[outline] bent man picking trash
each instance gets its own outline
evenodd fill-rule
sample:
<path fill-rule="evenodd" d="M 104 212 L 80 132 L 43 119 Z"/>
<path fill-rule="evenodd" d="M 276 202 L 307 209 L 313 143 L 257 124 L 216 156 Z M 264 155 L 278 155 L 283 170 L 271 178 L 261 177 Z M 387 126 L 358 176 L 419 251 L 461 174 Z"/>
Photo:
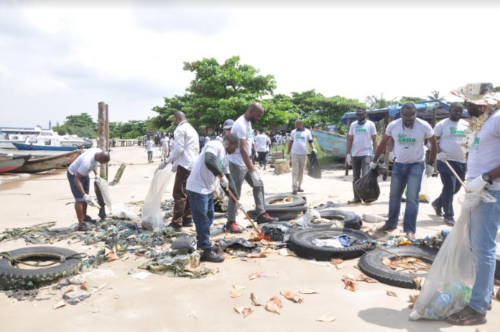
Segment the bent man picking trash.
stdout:
<path fill-rule="evenodd" d="M 213 189 L 214 183 L 217 177 L 221 177 L 220 185 L 227 191 L 228 187 L 233 193 L 237 192 L 233 181 L 230 175 L 229 166 L 226 156 L 228 154 L 233 154 L 239 146 L 239 138 L 234 134 L 224 135 L 223 143 L 215 140 L 208 142 L 202 150 L 195 164 L 187 181 L 186 189 L 197 234 L 197 248 L 203 250 L 201 261 L 220 262 L 224 261 L 224 257 L 217 254 L 212 251 L 212 245 L 209 239 L 210 235 L 210 228 L 214 220 L 214 210 Z"/>
<path fill-rule="evenodd" d="M 88 150 L 78 157 L 70 166 L 67 172 L 67 176 L 72 193 L 75 199 L 75 209 L 78 221 L 78 231 L 83 231 L 88 230 L 83 221 L 90 221 L 91 219 L 87 214 L 87 207 L 91 200 L 89 194 L 90 181 L 89 174 L 93 171 L 98 182 L 100 178 L 97 175 L 97 171 L 96 169 L 98 164 L 105 164 L 109 162 L 110 158 L 109 154 L 104 152 L 98 148 L 93 148 Z"/>

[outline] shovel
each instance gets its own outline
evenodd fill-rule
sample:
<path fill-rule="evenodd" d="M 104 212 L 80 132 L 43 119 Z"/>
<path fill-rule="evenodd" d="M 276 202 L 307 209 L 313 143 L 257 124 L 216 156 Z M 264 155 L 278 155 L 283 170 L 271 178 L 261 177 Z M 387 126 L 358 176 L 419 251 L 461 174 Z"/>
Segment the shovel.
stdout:
<path fill-rule="evenodd" d="M 234 201 L 238 207 L 238 208 L 242 210 L 246 217 L 250 222 L 253 227 L 257 233 L 259 239 L 264 239 L 269 241 L 270 239 L 270 237 L 264 235 L 258 228 L 254 223 L 246 211 L 246 210 L 243 209 L 241 205 L 232 192 L 228 186 L 227 190 L 231 197 Z M 222 180 L 222 177 L 220 175 L 218 176 L 219 180 Z"/>
<path fill-rule="evenodd" d="M 466 191 L 467 191 L 465 183 L 462 180 L 452 167 L 448 162 L 447 160 L 442 161 L 445 163 L 450 170 L 455 176 L 458 181 L 459 181 L 465 190 Z"/>

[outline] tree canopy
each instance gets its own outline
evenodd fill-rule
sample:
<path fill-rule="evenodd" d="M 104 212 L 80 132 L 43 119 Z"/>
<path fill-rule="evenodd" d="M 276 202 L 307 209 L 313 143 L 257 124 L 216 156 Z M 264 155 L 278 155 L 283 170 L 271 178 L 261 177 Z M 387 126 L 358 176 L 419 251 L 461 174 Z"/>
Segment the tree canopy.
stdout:
<path fill-rule="evenodd" d="M 85 113 L 81 113 L 80 115 L 71 115 L 66 117 L 66 119 L 62 125 L 53 127 L 54 131 L 61 135 L 69 134 L 72 135 L 76 135 L 82 137 L 97 138 L 97 123 L 93 122 L 92 118 L 89 114 Z"/>

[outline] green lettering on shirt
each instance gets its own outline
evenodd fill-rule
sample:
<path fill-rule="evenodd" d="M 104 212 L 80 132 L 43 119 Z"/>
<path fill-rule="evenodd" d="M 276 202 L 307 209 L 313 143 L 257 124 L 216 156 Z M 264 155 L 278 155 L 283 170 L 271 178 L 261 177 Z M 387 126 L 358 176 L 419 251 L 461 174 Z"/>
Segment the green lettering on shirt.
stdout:
<path fill-rule="evenodd" d="M 466 135 L 466 131 L 464 130 L 457 130 L 457 128 L 455 127 L 449 127 L 450 131 L 450 136 L 455 138 L 456 137 L 465 137 Z"/>
<path fill-rule="evenodd" d="M 408 137 L 404 134 L 399 134 L 398 137 L 398 141 L 400 144 L 411 145 L 415 145 L 416 143 L 416 139 L 414 138 L 410 138 Z"/>
<path fill-rule="evenodd" d="M 357 125 L 355 132 L 355 134 L 362 134 L 367 133 L 367 130 L 365 128 L 358 126 Z"/>

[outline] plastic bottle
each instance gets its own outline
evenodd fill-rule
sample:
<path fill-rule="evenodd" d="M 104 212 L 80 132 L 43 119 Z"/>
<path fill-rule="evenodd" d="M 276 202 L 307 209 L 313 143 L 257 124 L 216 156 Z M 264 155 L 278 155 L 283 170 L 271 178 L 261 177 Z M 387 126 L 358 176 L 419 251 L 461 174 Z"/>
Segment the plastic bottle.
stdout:
<path fill-rule="evenodd" d="M 450 306 L 452 302 L 452 296 L 448 293 L 444 292 L 435 297 L 435 299 L 429 304 L 429 308 L 437 317 L 441 318 L 445 317 Z"/>
<path fill-rule="evenodd" d="M 449 235 L 450 231 L 451 230 L 443 230 L 441 231 L 441 235 L 444 239 L 445 238 Z"/>

